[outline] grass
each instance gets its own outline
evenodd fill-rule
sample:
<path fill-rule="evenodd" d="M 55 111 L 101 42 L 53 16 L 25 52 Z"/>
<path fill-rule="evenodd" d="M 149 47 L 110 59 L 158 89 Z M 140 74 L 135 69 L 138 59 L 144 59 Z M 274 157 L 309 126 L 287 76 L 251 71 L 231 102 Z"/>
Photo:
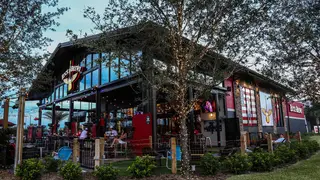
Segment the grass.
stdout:
<path fill-rule="evenodd" d="M 302 161 L 299 162 L 293 165 L 286 168 L 278 169 L 272 172 L 266 173 L 257 173 L 242 175 L 236 175 L 229 178 L 228 180 L 312 180 L 316 180 L 320 179 L 320 152 L 319 152 L 313 156 L 309 159 Z M 315 140 L 319 142 L 320 144 L 320 136 L 313 136 L 309 138 L 311 139 L 309 140 Z"/>

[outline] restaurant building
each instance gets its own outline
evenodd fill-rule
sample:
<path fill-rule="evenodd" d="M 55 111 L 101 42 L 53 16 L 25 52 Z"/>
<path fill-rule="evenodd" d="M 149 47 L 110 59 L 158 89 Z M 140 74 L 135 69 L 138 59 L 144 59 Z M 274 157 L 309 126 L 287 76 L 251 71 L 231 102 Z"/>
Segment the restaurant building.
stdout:
<path fill-rule="evenodd" d="M 69 123 L 65 123 L 71 130 L 73 135 L 81 122 L 92 130 L 92 137 L 102 137 L 107 127 L 112 127 L 118 130 L 125 128 L 134 128 L 133 139 L 147 139 L 150 135 L 153 142 L 159 142 L 162 138 L 161 136 L 178 130 L 178 126 L 175 120 L 174 112 L 168 108 L 167 102 L 152 88 L 144 83 L 145 79 L 129 67 L 134 66 L 134 57 L 140 56 L 144 60 L 146 49 L 135 46 L 128 58 L 118 56 L 112 52 L 98 53 L 75 45 L 71 42 L 66 42 L 58 45 L 42 71 L 33 83 L 29 93 L 28 100 L 39 100 L 39 125 L 44 111 L 51 111 L 53 115 L 52 129 L 56 129 L 54 120 L 56 111 L 69 111 Z M 253 71 L 243 67 L 220 85 L 212 89 L 212 99 L 203 99 L 191 114 L 188 123 L 191 133 L 195 127 L 200 130 L 205 137 L 210 137 L 212 145 L 223 146 L 229 141 L 239 139 L 241 131 L 283 133 L 287 131 L 293 132 L 298 131 L 305 132 L 304 114 L 303 109 L 299 103 L 286 101 L 284 97 L 288 93 L 292 92 L 292 90 Z M 42 79 L 51 72 L 52 79 Z M 193 96 L 192 89 L 189 89 L 189 99 Z M 88 38 L 93 39 L 100 37 L 95 35 Z M 110 61 L 115 65 L 109 66 Z M 99 61 L 99 59 L 106 59 L 106 61 Z"/>

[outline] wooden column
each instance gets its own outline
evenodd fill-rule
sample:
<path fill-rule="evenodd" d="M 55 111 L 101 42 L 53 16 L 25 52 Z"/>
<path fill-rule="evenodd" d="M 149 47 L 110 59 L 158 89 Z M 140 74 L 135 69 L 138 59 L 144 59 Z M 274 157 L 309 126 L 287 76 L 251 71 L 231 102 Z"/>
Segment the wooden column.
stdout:
<path fill-rule="evenodd" d="M 3 128 L 6 129 L 8 128 L 8 121 L 9 111 L 9 107 L 10 99 L 8 98 L 6 100 L 5 98 L 4 107 L 3 124 Z"/>
<path fill-rule="evenodd" d="M 176 138 L 172 137 L 171 140 L 171 151 L 172 155 L 171 153 L 172 161 L 172 166 L 171 171 L 172 169 L 172 174 L 176 174 L 177 173 L 177 169 L 176 154 Z"/>
<path fill-rule="evenodd" d="M 80 145 L 78 139 L 79 138 L 74 138 L 73 143 L 73 149 L 72 156 L 73 154 L 73 159 L 72 159 L 74 163 L 78 163 L 79 162 L 80 152 Z"/>
<path fill-rule="evenodd" d="M 271 153 L 273 153 L 273 145 L 272 138 L 272 134 L 270 134 L 272 133 L 268 134 L 267 138 L 268 144 L 268 151 Z"/>
<path fill-rule="evenodd" d="M 242 132 L 240 138 L 240 147 L 241 153 L 242 155 L 246 154 L 247 145 L 246 140 L 246 133 Z"/>
<path fill-rule="evenodd" d="M 23 144 L 24 126 L 24 122 L 25 106 L 26 90 L 23 88 L 22 88 L 19 93 L 19 102 L 18 119 L 17 124 L 16 143 L 15 158 L 14 165 L 14 169 L 16 169 L 18 165 L 20 165 L 22 162 L 22 156 Z"/>
<path fill-rule="evenodd" d="M 153 140 L 152 136 L 149 136 L 149 145 L 152 150 L 153 146 L 152 140 Z"/>
<path fill-rule="evenodd" d="M 104 141 L 100 141 L 102 140 L 100 138 L 96 138 L 98 139 L 95 139 L 95 155 L 94 160 L 95 164 L 95 168 L 100 166 L 102 165 L 102 161 L 103 157 L 102 156 L 104 153 L 100 151 L 105 151 L 103 150 L 105 149 L 100 147 L 104 147 Z"/>
<path fill-rule="evenodd" d="M 301 136 L 301 132 L 299 130 L 297 133 L 297 138 L 298 142 L 301 142 L 302 140 Z"/>
<path fill-rule="evenodd" d="M 286 142 L 290 142 L 290 135 L 288 131 L 286 131 L 285 134 Z"/>
<path fill-rule="evenodd" d="M 249 132 L 246 132 L 246 143 L 247 147 L 250 146 L 250 136 Z"/>

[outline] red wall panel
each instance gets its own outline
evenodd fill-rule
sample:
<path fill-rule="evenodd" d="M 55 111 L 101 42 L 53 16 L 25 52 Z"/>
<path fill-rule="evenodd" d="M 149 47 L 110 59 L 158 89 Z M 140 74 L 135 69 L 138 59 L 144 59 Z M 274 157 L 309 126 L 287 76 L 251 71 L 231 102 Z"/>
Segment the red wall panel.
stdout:
<path fill-rule="evenodd" d="M 150 147 L 149 142 L 149 136 L 152 136 L 152 117 L 151 113 L 146 113 L 148 114 L 140 114 L 133 116 L 133 125 L 134 129 L 133 138 L 130 142 L 131 143 L 133 148 L 136 155 L 142 155 L 142 149 L 146 147 Z M 147 125 L 147 119 L 148 115 L 150 119 L 150 121 Z"/>
<path fill-rule="evenodd" d="M 230 79 L 226 79 L 224 82 L 224 85 L 226 88 L 229 87 L 231 88 L 231 91 L 227 92 L 226 100 L 226 104 L 228 109 L 235 109 L 234 98 L 233 80 L 232 78 L 228 78 Z"/>

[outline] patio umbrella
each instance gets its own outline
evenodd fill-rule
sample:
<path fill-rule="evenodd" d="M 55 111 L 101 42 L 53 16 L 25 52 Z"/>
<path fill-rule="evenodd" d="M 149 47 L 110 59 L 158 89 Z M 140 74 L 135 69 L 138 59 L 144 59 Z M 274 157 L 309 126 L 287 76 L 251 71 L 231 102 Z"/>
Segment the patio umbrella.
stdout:
<path fill-rule="evenodd" d="M 17 124 L 11 123 L 13 122 L 8 121 L 8 126 L 13 126 Z M 4 126 L 3 125 L 3 119 L 0 119 L 0 127 Z"/>

